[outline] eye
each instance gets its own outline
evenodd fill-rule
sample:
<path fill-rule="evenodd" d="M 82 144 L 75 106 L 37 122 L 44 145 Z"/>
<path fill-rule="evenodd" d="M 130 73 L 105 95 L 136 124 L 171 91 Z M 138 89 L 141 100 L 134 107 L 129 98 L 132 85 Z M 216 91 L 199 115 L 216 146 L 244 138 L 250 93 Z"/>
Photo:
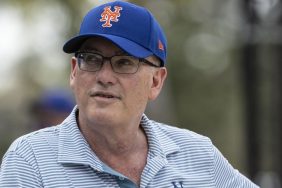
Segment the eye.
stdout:
<path fill-rule="evenodd" d="M 84 54 L 83 58 L 84 62 L 86 62 L 88 64 L 94 64 L 102 62 L 103 60 L 102 56 L 101 56 L 97 54 Z"/>
<path fill-rule="evenodd" d="M 132 57 L 123 57 L 122 56 L 118 57 L 115 61 L 115 65 L 118 67 L 133 66 L 135 66 L 136 63 L 135 63 L 134 59 L 130 58 Z"/>

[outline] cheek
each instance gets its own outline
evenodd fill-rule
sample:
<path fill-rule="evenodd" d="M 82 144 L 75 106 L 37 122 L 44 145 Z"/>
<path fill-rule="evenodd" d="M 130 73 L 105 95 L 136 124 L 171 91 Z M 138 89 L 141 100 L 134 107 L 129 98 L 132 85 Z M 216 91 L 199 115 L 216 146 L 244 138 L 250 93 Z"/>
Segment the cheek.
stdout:
<path fill-rule="evenodd" d="M 88 83 L 91 83 L 91 79 L 90 81 L 89 78 L 82 74 L 77 74 L 75 78 L 73 78 L 71 85 L 72 88 L 76 98 L 77 104 L 80 105 L 80 103 L 82 104 L 86 102 L 85 100 L 87 96 L 87 92 L 89 87 L 90 87 Z"/>
<path fill-rule="evenodd" d="M 148 98 L 150 90 L 150 83 L 149 79 L 143 79 L 138 77 L 138 78 L 135 79 L 134 82 L 131 83 L 127 93 L 129 93 L 131 101 L 135 101 L 131 103 L 133 107 L 141 108 L 141 109 L 145 107 L 148 101 Z"/>

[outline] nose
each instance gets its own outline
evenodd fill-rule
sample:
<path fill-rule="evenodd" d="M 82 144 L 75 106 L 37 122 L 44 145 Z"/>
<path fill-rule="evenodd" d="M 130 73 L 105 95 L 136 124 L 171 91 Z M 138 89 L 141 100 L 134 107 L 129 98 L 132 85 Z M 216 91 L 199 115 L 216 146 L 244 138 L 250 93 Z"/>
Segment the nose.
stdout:
<path fill-rule="evenodd" d="M 116 73 L 113 70 L 109 60 L 105 60 L 100 70 L 96 72 L 96 81 L 101 85 L 105 87 L 107 87 L 115 84 L 117 79 L 116 77 Z"/>

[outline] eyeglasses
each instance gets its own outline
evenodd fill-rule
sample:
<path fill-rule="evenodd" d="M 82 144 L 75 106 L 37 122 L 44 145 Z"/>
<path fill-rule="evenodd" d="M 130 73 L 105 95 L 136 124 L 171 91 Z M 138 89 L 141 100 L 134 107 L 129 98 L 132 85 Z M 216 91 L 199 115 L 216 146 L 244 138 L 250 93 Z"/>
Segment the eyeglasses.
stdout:
<path fill-rule="evenodd" d="M 132 74 L 136 73 L 139 67 L 140 62 L 141 62 L 154 67 L 160 67 L 156 65 L 145 59 L 141 58 L 137 58 L 133 56 L 125 55 L 115 55 L 110 57 L 106 57 L 102 55 L 97 53 L 87 52 L 78 52 L 74 54 L 76 55 L 75 56 L 78 60 L 78 65 L 81 70 L 90 72 L 94 72 L 99 71 L 102 67 L 105 61 L 105 60 L 109 60 L 110 63 L 113 71 L 116 73 L 125 74 Z"/>

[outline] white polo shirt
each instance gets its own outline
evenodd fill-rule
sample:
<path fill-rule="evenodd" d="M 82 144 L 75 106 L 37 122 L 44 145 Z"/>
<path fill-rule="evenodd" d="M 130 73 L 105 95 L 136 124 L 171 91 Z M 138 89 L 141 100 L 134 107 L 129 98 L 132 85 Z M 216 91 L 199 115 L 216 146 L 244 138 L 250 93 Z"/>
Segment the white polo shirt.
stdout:
<path fill-rule="evenodd" d="M 32 188 L 51 188 L 56 187 L 65 188 L 116 188 L 120 187 L 127 188 L 135 187 L 148 188 L 234 188 L 256 188 L 258 187 L 232 167 L 217 149 L 212 144 L 208 138 L 187 130 L 174 127 L 152 121 L 143 115 L 140 125 L 142 126 L 147 136 L 149 147 L 147 162 L 141 177 L 141 182 L 139 186 L 136 185 L 126 177 L 102 163 L 91 149 L 81 133 L 76 122 L 76 114 L 77 108 L 75 108 L 68 118 L 60 125 L 43 129 L 18 138 L 10 147 L 3 158 L 0 173 L 0 188 L 7 188 L 27 187 Z"/>

